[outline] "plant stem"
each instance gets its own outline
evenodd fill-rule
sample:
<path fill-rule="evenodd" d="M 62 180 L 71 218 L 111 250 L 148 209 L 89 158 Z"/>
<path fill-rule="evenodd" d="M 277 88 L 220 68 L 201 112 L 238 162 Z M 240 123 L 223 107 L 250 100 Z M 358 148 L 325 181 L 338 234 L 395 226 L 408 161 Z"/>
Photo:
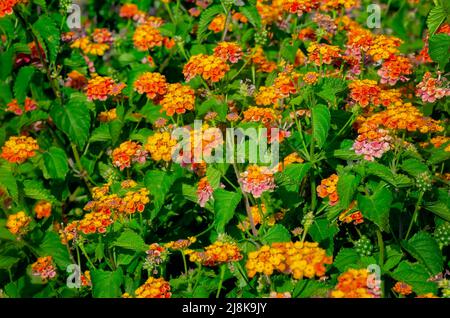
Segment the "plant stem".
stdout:
<path fill-rule="evenodd" d="M 96 269 L 95 265 L 92 262 L 84 248 L 84 245 L 83 244 L 79 244 L 80 250 L 81 250 L 83 254 L 86 258 L 88 262 L 91 266 L 92 268 Z"/>
<path fill-rule="evenodd" d="M 417 221 L 418 213 L 420 210 L 420 204 L 421 204 L 424 193 L 422 190 L 419 194 L 419 196 L 415 206 L 415 209 L 410 223 L 405 237 L 405 240 L 409 239 L 408 238 L 414 222 L 415 224 Z"/>
<path fill-rule="evenodd" d="M 226 267 L 225 269 L 226 264 L 225 266 L 223 263 L 220 267 L 220 279 L 217 292 L 216 294 L 216 298 L 219 298 L 220 292 L 221 291 L 224 277 Z"/>

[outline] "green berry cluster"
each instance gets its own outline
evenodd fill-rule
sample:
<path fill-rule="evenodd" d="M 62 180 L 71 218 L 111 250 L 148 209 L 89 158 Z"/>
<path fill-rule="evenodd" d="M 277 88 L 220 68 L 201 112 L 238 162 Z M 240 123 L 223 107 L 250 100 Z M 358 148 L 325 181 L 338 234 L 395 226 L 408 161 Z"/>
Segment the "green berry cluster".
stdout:
<path fill-rule="evenodd" d="M 432 186 L 432 182 L 431 174 L 428 172 L 424 172 L 417 175 L 416 180 L 416 185 L 419 190 L 423 192 L 425 192 L 431 190 Z"/>
<path fill-rule="evenodd" d="M 445 246 L 450 245 L 450 223 L 448 222 L 446 222 L 437 227 L 434 232 L 434 236 L 438 242 L 441 246 Z"/>
<path fill-rule="evenodd" d="M 373 250 L 373 246 L 371 242 L 366 236 L 362 236 L 359 240 L 354 243 L 356 251 L 357 251 L 359 255 L 364 256 L 368 256 L 372 255 Z"/>
<path fill-rule="evenodd" d="M 255 41 L 257 45 L 261 45 L 262 46 L 266 44 L 268 39 L 268 31 L 264 29 L 259 32 L 255 33 Z"/>

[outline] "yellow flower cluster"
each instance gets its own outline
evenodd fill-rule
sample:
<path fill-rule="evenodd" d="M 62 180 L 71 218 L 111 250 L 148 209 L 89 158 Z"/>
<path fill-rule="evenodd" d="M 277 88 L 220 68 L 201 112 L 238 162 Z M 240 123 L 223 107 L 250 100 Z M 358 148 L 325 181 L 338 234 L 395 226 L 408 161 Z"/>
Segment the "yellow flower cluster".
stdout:
<path fill-rule="evenodd" d="M 106 43 L 96 43 L 90 40 L 89 36 L 85 36 L 75 40 L 71 45 L 71 48 L 77 48 L 79 49 L 85 54 L 93 55 L 102 56 L 104 55 L 106 51 L 110 49 L 110 45 Z"/>
<path fill-rule="evenodd" d="M 241 260 L 243 256 L 242 255 L 238 246 L 234 243 L 230 243 L 226 242 L 216 241 L 216 242 L 206 247 L 204 251 L 199 252 L 190 250 L 185 252 L 190 256 L 190 262 L 198 262 L 205 266 L 214 266 L 222 264 Z"/>
<path fill-rule="evenodd" d="M 377 35 L 373 40 L 368 50 L 368 54 L 372 57 L 374 61 L 378 61 L 383 59 L 387 59 L 391 56 L 399 53 L 398 47 L 404 42 L 398 38 L 391 36 L 381 35 Z"/>
<path fill-rule="evenodd" d="M 7 229 L 13 234 L 23 234 L 25 233 L 27 228 L 31 221 L 31 217 L 27 216 L 24 211 L 20 211 L 20 212 L 8 216 L 8 217 L 6 225 Z"/>
<path fill-rule="evenodd" d="M 170 293 L 171 288 L 168 282 L 163 279 L 164 278 L 159 278 L 149 277 L 146 282 L 135 291 L 136 298 L 170 298 L 172 294 Z M 126 293 L 122 297 L 126 298 L 130 298 L 130 295 Z"/>
<path fill-rule="evenodd" d="M 118 207 L 118 211 L 122 213 L 130 214 L 134 214 L 136 211 L 141 213 L 145 210 L 145 205 L 150 202 L 149 196 L 149 192 L 146 188 L 142 188 L 136 191 L 128 191 L 125 195 L 121 200 L 121 204 Z"/>
<path fill-rule="evenodd" d="M 249 108 L 243 112 L 244 117 L 243 121 L 246 122 L 258 122 L 269 126 L 275 123 L 281 116 L 278 114 L 276 112 L 273 108 L 261 108 L 254 106 Z"/>
<path fill-rule="evenodd" d="M 162 46 L 164 39 L 159 30 L 149 24 L 142 24 L 137 27 L 133 36 L 133 41 L 136 48 L 140 51 L 146 51 L 152 49 L 156 46 Z"/>
<path fill-rule="evenodd" d="M 326 271 L 325 264 L 332 264 L 332 257 L 326 255 L 326 251 L 318 247 L 318 243 L 310 242 L 289 242 L 285 243 L 274 243 L 270 246 L 266 245 L 262 246 L 259 250 L 249 253 L 246 265 L 247 273 L 250 278 L 254 277 L 258 272 L 270 276 L 276 271 L 287 274 L 291 274 L 294 279 L 320 277 L 324 276 Z"/>
<path fill-rule="evenodd" d="M 167 85 L 165 76 L 158 73 L 146 72 L 137 78 L 134 84 L 134 90 L 141 94 L 146 94 L 149 99 L 154 99 L 155 97 L 164 95 L 166 93 Z"/>
<path fill-rule="evenodd" d="M 199 54 L 191 57 L 188 62 L 183 69 L 183 73 L 187 82 L 188 82 L 194 77 L 198 75 L 202 76 L 202 78 L 206 80 L 211 80 L 212 83 L 220 81 L 230 69 L 229 65 L 220 57 L 212 55 Z"/>
<path fill-rule="evenodd" d="M 35 156 L 35 151 L 39 149 L 39 147 L 36 140 L 31 137 L 23 136 L 12 136 L 7 140 L 5 144 L 2 148 L 2 152 L 0 157 L 6 160 L 11 163 L 16 163 L 20 164 L 24 162 L 28 159 Z"/>
<path fill-rule="evenodd" d="M 180 114 L 184 114 L 188 110 L 194 110 L 195 100 L 194 90 L 188 86 L 177 83 L 173 84 L 169 84 L 167 88 L 167 92 L 163 99 L 161 100 L 160 104 L 168 116 L 173 116 L 175 113 Z"/>
<path fill-rule="evenodd" d="M 169 132 L 165 131 L 163 132 L 156 132 L 153 136 L 148 137 L 147 142 L 145 145 L 145 149 L 150 153 L 152 159 L 156 161 L 160 161 L 162 160 L 169 163 L 172 159 L 172 155 L 174 151 L 174 147 L 177 145 L 177 140 L 173 138 Z"/>
<path fill-rule="evenodd" d="M 334 46 L 322 43 L 313 42 L 307 49 L 308 53 L 309 60 L 318 66 L 320 66 L 323 64 L 330 64 L 337 58 L 341 57 L 340 50 L 339 46 Z"/>
<path fill-rule="evenodd" d="M 192 244 L 196 242 L 196 237 L 189 237 L 186 239 L 180 239 L 176 241 L 171 241 L 163 245 L 166 247 L 166 248 L 174 250 L 184 250 L 190 246 Z"/>
<path fill-rule="evenodd" d="M 116 119 L 117 119 L 117 112 L 116 108 L 114 108 L 109 110 L 101 112 L 98 117 L 99 121 L 102 122 L 110 122 Z"/>
<path fill-rule="evenodd" d="M 37 219 L 46 218 L 50 217 L 52 209 L 52 206 L 50 202 L 46 201 L 40 201 L 35 205 L 34 210 L 36 214 Z"/>

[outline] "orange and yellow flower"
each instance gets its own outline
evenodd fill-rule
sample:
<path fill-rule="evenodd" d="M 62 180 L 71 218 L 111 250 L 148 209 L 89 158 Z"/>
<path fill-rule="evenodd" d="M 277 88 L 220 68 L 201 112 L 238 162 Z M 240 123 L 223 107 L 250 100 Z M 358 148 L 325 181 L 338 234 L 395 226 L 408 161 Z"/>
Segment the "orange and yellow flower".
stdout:
<path fill-rule="evenodd" d="M 141 94 L 146 94 L 149 99 L 153 99 L 158 96 L 161 96 L 165 94 L 167 90 L 167 84 L 165 76 L 158 73 L 145 72 L 137 78 L 137 79 L 134 83 L 134 90 Z"/>
<path fill-rule="evenodd" d="M 318 195 L 320 198 L 324 198 L 328 197 L 329 199 L 329 204 L 332 206 L 336 205 L 339 199 L 337 191 L 337 183 L 339 179 L 339 178 L 336 174 L 332 174 L 331 176 L 327 178 L 322 180 L 320 185 L 318 185 L 316 190 Z"/>
<path fill-rule="evenodd" d="M 52 205 L 50 202 L 46 201 L 40 201 L 35 205 L 34 210 L 36 214 L 37 219 L 46 218 L 50 217 L 52 210 Z"/>
<path fill-rule="evenodd" d="M 8 216 L 8 218 L 6 224 L 7 229 L 14 235 L 18 234 L 22 234 L 26 233 L 26 231 L 32 219 L 23 211 Z"/>
<path fill-rule="evenodd" d="M 375 298 L 375 295 L 369 290 L 368 285 L 368 273 L 367 269 L 349 269 L 338 277 L 338 283 L 335 288 L 331 293 L 331 298 Z"/>
<path fill-rule="evenodd" d="M 43 280 L 41 281 L 46 282 L 50 279 L 53 279 L 56 275 L 56 268 L 53 263 L 53 259 L 52 256 L 47 256 L 43 257 L 39 257 L 37 261 L 31 265 L 31 269 L 33 277 L 34 276 L 38 276 Z"/>
<path fill-rule="evenodd" d="M 143 147 L 139 144 L 135 142 L 131 141 L 125 141 L 117 148 L 112 151 L 112 157 L 113 165 L 117 167 L 121 170 L 131 167 L 131 164 L 136 162 L 140 163 L 144 163 L 146 159 L 147 153 Z"/>
<path fill-rule="evenodd" d="M 5 144 L 2 148 L 2 152 L 0 157 L 12 163 L 16 163 L 20 164 L 24 162 L 28 159 L 34 157 L 39 147 L 36 140 L 31 137 L 23 136 L 12 136 L 7 140 Z"/>
<path fill-rule="evenodd" d="M 105 101 L 110 96 L 115 96 L 119 95 L 126 85 L 123 83 L 116 84 L 112 78 L 108 77 L 96 76 L 88 81 L 86 89 L 86 94 L 89 100 L 98 100 Z"/>
<path fill-rule="evenodd" d="M 162 132 L 156 132 L 153 136 L 148 137 L 147 142 L 145 145 L 145 149 L 150 153 L 152 159 L 156 161 L 161 161 L 170 162 L 172 159 L 172 157 L 177 141 L 176 139 L 172 137 L 170 133 L 166 131 Z"/>
<path fill-rule="evenodd" d="M 199 54 L 191 57 L 188 62 L 183 69 L 183 73 L 187 82 L 188 82 L 194 77 L 198 75 L 202 76 L 203 79 L 208 80 L 214 83 L 220 81 L 225 75 L 229 70 L 229 66 L 222 58 L 212 55 Z"/>
<path fill-rule="evenodd" d="M 167 92 L 163 99 L 159 102 L 163 109 L 160 111 L 165 111 L 168 116 L 172 116 L 176 113 L 177 114 L 185 114 L 187 110 L 194 110 L 195 100 L 194 90 L 188 86 L 177 83 L 167 85 Z"/>
<path fill-rule="evenodd" d="M 162 46 L 164 38 L 163 37 L 158 29 L 148 24 L 142 24 L 137 27 L 133 36 L 134 46 L 140 51 L 147 51 L 152 49 L 158 46 Z"/>
<path fill-rule="evenodd" d="M 206 247 L 205 247 L 204 251 L 199 252 L 190 250 L 186 251 L 186 255 L 187 253 L 191 262 L 198 262 L 205 266 L 215 266 L 226 263 L 238 261 L 242 259 L 243 257 L 238 246 L 234 243 L 217 241 L 212 244 Z"/>

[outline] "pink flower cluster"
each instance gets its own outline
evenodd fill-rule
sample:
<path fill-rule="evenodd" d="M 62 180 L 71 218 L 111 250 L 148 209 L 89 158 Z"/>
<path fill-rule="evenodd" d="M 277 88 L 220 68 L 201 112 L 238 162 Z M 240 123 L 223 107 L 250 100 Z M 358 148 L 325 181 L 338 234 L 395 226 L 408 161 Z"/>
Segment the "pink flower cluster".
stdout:
<path fill-rule="evenodd" d="M 392 55 L 390 58 L 383 62 L 381 69 L 379 69 L 377 73 L 381 78 L 380 83 L 383 84 L 388 84 L 393 86 L 400 80 L 402 83 L 410 79 L 406 75 L 412 74 L 412 65 L 408 58 L 403 56 L 398 56 Z"/>
<path fill-rule="evenodd" d="M 274 181 L 274 177 L 272 172 L 269 168 L 265 167 L 261 167 L 256 165 L 252 165 L 247 168 L 247 170 L 240 174 L 240 181 L 242 184 L 242 188 L 244 192 L 250 193 L 256 198 L 260 197 L 264 191 L 272 191 L 276 186 Z"/>
<path fill-rule="evenodd" d="M 417 88 L 416 92 L 417 96 L 421 98 L 423 102 L 433 103 L 437 100 L 442 98 L 446 96 L 450 96 L 450 88 L 446 87 L 446 79 L 441 79 L 439 76 L 437 79 L 432 77 L 430 72 L 426 72 L 421 82 L 416 86 Z"/>
<path fill-rule="evenodd" d="M 200 181 L 197 188 L 197 192 L 198 202 L 201 207 L 205 207 L 206 204 L 208 200 L 212 197 L 213 193 L 213 189 L 207 179 L 207 177 L 203 177 Z"/>
<path fill-rule="evenodd" d="M 358 138 L 354 143 L 351 149 L 353 149 L 357 155 L 363 155 L 366 160 L 370 161 L 374 161 L 375 158 L 381 158 L 384 153 L 390 150 L 390 145 L 391 137 L 387 135 L 381 130 L 379 130 L 380 136 L 376 139 L 367 139 L 369 138 L 362 139 Z"/>

